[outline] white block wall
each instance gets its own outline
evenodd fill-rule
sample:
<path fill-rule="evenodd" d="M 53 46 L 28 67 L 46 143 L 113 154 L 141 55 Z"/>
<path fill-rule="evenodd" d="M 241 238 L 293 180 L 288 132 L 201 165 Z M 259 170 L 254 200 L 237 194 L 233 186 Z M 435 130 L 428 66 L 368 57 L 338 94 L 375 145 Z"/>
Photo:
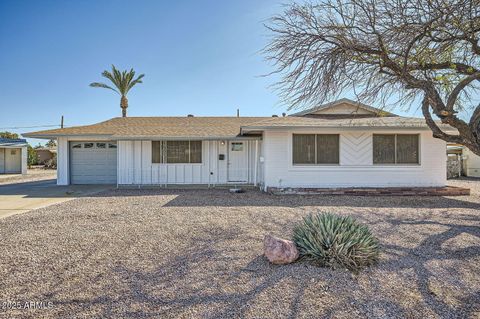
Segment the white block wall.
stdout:
<path fill-rule="evenodd" d="M 431 131 L 387 131 L 388 134 L 398 133 L 402 134 L 420 134 L 420 165 L 373 165 L 372 134 L 385 132 L 363 131 L 346 131 L 340 133 L 340 165 L 329 165 L 297 166 L 292 164 L 292 133 L 301 133 L 336 134 L 340 132 L 289 131 L 271 130 L 264 132 L 263 148 L 264 164 L 263 162 L 265 187 L 389 187 L 412 186 L 444 186 L 446 182 L 446 142 L 433 138 Z"/>

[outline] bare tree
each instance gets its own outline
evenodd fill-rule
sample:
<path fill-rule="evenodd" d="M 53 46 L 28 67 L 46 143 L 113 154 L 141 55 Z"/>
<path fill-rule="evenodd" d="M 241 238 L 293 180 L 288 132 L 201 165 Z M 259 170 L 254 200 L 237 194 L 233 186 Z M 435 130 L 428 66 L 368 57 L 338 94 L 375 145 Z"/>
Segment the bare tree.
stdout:
<path fill-rule="evenodd" d="M 396 106 L 407 106 L 420 101 L 426 122 L 433 132 L 434 137 L 450 142 L 462 144 L 480 156 L 480 108 L 478 92 L 480 81 L 480 0 L 325 0 L 318 3 L 296 4 L 288 5 L 282 14 L 273 17 L 266 26 L 272 33 L 271 41 L 264 50 L 267 59 L 273 62 L 275 73 L 281 74 L 281 79 L 277 84 L 282 96 L 294 109 L 310 103 L 321 103 L 346 91 L 355 90 L 359 99 L 368 102 L 380 101 L 384 103 L 394 100 Z M 435 114 L 442 122 L 458 130 L 458 134 L 449 134 L 442 130 L 433 119 Z M 472 113 L 468 121 L 463 120 L 457 113 L 464 110 Z"/>

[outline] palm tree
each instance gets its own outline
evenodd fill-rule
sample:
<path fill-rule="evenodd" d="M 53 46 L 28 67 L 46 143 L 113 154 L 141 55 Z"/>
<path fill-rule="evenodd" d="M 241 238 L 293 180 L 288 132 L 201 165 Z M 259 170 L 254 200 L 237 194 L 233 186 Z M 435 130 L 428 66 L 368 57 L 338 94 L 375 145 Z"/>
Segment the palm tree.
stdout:
<path fill-rule="evenodd" d="M 112 90 L 121 95 L 120 106 L 122 110 L 122 117 L 126 117 L 127 110 L 128 106 L 128 102 L 127 95 L 132 87 L 139 83 L 143 83 L 141 79 L 144 77 L 144 74 L 139 75 L 135 80 L 135 71 L 132 69 L 128 72 L 125 70 L 121 72 L 112 65 L 112 71 L 110 72 L 106 70 L 102 73 L 102 76 L 108 79 L 112 84 L 113 82 L 114 87 L 108 85 L 103 83 L 94 82 L 89 85 L 92 87 L 104 88 Z"/>

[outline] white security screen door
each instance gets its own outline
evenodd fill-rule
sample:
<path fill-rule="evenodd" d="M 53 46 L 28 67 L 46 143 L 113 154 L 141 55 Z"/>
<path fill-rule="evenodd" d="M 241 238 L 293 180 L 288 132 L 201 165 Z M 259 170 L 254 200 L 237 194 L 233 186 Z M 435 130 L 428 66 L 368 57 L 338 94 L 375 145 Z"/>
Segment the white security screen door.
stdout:
<path fill-rule="evenodd" d="M 247 142 L 239 142 L 229 141 L 228 166 L 228 182 L 248 182 L 248 167 L 247 146 Z"/>

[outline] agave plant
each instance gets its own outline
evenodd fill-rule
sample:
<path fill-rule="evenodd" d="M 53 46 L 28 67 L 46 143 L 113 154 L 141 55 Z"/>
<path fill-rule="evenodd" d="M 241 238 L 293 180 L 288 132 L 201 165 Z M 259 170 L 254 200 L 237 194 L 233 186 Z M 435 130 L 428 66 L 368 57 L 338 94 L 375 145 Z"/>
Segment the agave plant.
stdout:
<path fill-rule="evenodd" d="M 102 76 L 108 79 L 113 85 L 113 87 L 104 83 L 94 82 L 90 84 L 91 87 L 104 88 L 112 90 L 119 94 L 121 96 L 120 105 L 122 112 L 122 117 L 126 117 L 127 113 L 128 103 L 127 95 L 131 88 L 137 84 L 143 83 L 141 79 L 145 76 L 142 74 L 135 78 L 135 72 L 132 68 L 130 71 L 125 70 L 121 72 L 112 64 L 112 71 L 110 72 L 105 70 L 102 74 Z"/>
<path fill-rule="evenodd" d="M 357 271 L 376 262 L 379 254 L 379 243 L 366 226 L 359 224 L 354 218 L 347 216 L 343 216 L 327 213 L 320 213 L 315 215 L 311 214 L 303 218 L 303 221 L 294 228 L 293 235 L 293 239 L 299 251 L 301 257 L 312 261 L 322 266 L 334 268 L 343 267 L 353 271 Z"/>

